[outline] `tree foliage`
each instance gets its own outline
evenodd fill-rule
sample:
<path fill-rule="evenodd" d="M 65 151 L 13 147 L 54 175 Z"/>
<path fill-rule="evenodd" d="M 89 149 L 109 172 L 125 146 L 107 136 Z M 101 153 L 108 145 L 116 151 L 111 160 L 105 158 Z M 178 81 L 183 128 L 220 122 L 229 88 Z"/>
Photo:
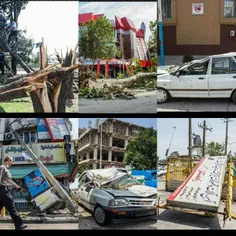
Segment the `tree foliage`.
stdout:
<path fill-rule="evenodd" d="M 147 170 L 156 169 L 157 167 L 157 131 L 152 128 L 147 128 L 142 131 L 132 140 L 130 142 L 127 146 L 124 161 L 126 165 L 130 165 L 134 168 L 136 169 Z"/>
<path fill-rule="evenodd" d="M 148 47 L 150 51 L 151 54 L 156 55 L 156 54 L 158 51 L 158 37 L 157 39 L 158 35 L 157 28 L 158 21 L 157 20 L 155 21 L 150 21 L 149 27 L 151 32 L 151 35 L 148 42 Z"/>
<path fill-rule="evenodd" d="M 224 155 L 225 153 L 225 145 L 223 144 L 221 144 L 217 142 L 209 142 L 211 143 L 207 143 L 206 146 L 206 153 L 210 155 L 211 156 L 217 156 Z"/>
<path fill-rule="evenodd" d="M 118 50 L 115 43 L 114 34 L 114 30 L 112 25 L 108 19 L 104 17 L 97 17 L 99 18 L 95 21 L 93 20 L 89 21 L 87 25 L 83 25 L 80 27 L 79 34 L 79 48 L 80 56 L 82 56 L 86 59 L 87 58 L 93 59 L 94 64 L 96 59 L 110 59 L 117 56 Z"/>
<path fill-rule="evenodd" d="M 20 57 L 21 57 L 24 62 L 29 63 L 30 61 L 30 57 L 32 54 L 33 49 L 35 44 L 33 39 L 31 38 L 27 38 L 26 35 L 26 31 L 22 31 L 20 35 L 19 33 L 19 40 L 18 53 Z"/>

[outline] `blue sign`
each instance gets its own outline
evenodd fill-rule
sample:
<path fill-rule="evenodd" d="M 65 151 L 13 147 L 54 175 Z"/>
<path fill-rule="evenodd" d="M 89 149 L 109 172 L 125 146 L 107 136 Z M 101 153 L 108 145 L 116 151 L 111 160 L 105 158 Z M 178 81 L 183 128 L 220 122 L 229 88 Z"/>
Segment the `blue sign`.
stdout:
<path fill-rule="evenodd" d="M 37 127 L 38 135 L 38 139 L 50 139 L 49 132 L 48 134 L 48 129 L 44 121 L 44 118 L 37 118 Z"/>
<path fill-rule="evenodd" d="M 33 198 L 39 195 L 43 192 L 49 189 L 50 187 L 50 186 L 44 175 L 41 171 L 39 167 L 24 177 L 25 182 L 28 188 L 30 193 Z"/>

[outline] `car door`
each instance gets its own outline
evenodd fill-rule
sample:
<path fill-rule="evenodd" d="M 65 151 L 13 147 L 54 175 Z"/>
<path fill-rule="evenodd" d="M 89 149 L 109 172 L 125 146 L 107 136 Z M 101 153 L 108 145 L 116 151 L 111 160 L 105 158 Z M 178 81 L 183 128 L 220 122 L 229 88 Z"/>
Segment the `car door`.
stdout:
<path fill-rule="evenodd" d="M 86 173 L 84 173 L 79 179 L 78 189 L 79 193 L 79 196 L 80 200 L 87 201 L 87 195 L 86 188 L 89 182 L 89 181 L 88 177 Z"/>
<path fill-rule="evenodd" d="M 172 97 L 208 97 L 208 88 L 207 73 L 209 61 L 210 59 L 206 60 L 197 62 L 179 71 L 179 76 L 175 75 L 172 76 L 171 83 L 171 91 Z"/>
<path fill-rule="evenodd" d="M 216 58 L 212 58 L 211 68 L 211 72 L 208 76 L 209 84 L 209 97 L 213 97 L 211 98 L 218 97 L 227 98 L 231 97 L 232 90 L 233 91 L 236 87 L 236 61 L 234 57 L 218 57 Z"/>

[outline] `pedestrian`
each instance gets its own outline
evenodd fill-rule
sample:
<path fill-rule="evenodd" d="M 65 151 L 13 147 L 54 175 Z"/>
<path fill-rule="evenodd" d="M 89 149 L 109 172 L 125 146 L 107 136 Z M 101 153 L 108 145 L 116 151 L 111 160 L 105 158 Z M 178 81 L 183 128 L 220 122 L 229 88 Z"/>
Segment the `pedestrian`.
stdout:
<path fill-rule="evenodd" d="M 14 159 L 10 156 L 6 156 L 4 160 L 4 165 L 0 165 L 0 212 L 4 206 L 9 213 L 14 223 L 16 231 L 17 230 L 22 230 L 24 229 L 28 226 L 24 224 L 16 209 L 12 194 L 12 190 L 15 189 L 18 191 L 22 191 L 22 187 L 16 184 L 12 179 L 9 169 L 12 165 Z"/>
<path fill-rule="evenodd" d="M 7 26 L 7 29 L 10 33 L 8 41 L 10 43 L 13 37 L 16 39 L 17 35 L 17 27 L 16 22 L 11 19 Z"/>
<path fill-rule="evenodd" d="M 5 69 L 4 65 L 5 67 L 5 56 L 3 52 L 1 50 L 0 52 L 0 69 L 2 73 L 2 76 L 4 76 L 4 71 L 5 73 L 4 67 Z"/>

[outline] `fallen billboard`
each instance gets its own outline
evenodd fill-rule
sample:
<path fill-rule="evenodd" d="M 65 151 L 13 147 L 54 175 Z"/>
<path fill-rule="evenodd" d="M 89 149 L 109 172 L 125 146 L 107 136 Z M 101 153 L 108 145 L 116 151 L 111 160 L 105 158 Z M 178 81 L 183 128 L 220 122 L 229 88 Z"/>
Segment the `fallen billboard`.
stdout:
<path fill-rule="evenodd" d="M 181 207 L 193 209 L 204 210 L 216 212 L 219 207 L 224 179 L 226 166 L 227 162 L 227 156 L 204 156 L 200 162 L 193 171 L 183 183 L 171 194 L 167 200 L 168 205 L 171 206 Z"/>

